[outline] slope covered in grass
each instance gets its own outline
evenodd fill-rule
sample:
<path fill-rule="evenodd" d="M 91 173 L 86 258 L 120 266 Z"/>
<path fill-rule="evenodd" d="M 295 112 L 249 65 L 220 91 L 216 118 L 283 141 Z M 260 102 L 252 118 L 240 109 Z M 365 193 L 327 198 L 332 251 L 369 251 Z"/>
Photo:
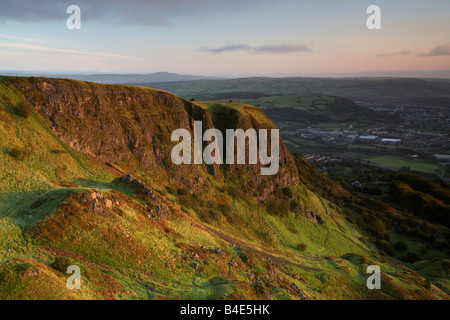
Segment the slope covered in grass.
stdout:
<path fill-rule="evenodd" d="M 170 131 L 178 125 L 191 129 L 194 120 L 203 120 L 206 128 L 275 128 L 266 115 L 255 107 L 239 103 L 192 103 L 165 92 L 135 87 L 98 85 L 67 80 L 8 78 L 0 81 L 0 133 L 2 137 L 0 159 L 0 299 L 341 299 L 384 298 L 388 299 L 449 298 L 446 293 L 434 286 L 423 288 L 424 278 L 410 269 L 380 256 L 372 244 L 364 241 L 363 234 L 348 221 L 341 208 L 323 197 L 338 197 L 342 190 L 335 190 L 331 182 L 283 148 L 280 156 L 284 167 L 278 176 L 261 179 L 256 168 L 214 167 L 178 167 L 166 161 L 172 146 Z M 381 264 L 387 286 L 376 292 L 367 289 L 365 271 L 370 264 Z M 82 290 L 72 291 L 65 287 L 69 265 L 78 265 L 82 272 Z"/>

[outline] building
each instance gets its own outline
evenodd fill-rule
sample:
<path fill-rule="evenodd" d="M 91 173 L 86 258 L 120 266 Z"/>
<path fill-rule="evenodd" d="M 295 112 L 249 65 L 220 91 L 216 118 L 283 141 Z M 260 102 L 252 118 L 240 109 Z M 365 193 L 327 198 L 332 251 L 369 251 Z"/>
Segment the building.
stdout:
<path fill-rule="evenodd" d="M 378 136 L 370 135 L 366 135 L 368 136 L 361 136 L 358 138 L 362 141 L 373 142 L 377 140 L 378 138 Z"/>
<path fill-rule="evenodd" d="M 358 181 L 356 181 L 352 183 L 352 186 L 358 188 L 362 188 L 362 184 Z"/>
<path fill-rule="evenodd" d="M 448 162 L 450 162 L 450 155 L 438 154 L 436 154 L 434 155 L 437 161 Z"/>
<path fill-rule="evenodd" d="M 384 144 L 396 145 L 400 145 L 402 140 L 400 139 L 394 139 L 384 138 L 380 141 Z"/>

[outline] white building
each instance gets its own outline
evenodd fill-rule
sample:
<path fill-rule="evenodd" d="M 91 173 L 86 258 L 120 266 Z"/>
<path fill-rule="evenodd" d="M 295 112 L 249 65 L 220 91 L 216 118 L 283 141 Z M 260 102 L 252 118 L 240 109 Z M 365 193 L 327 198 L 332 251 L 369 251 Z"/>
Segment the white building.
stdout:
<path fill-rule="evenodd" d="M 401 139 L 394 139 L 384 138 L 380 141 L 384 144 L 399 145 L 401 144 Z"/>

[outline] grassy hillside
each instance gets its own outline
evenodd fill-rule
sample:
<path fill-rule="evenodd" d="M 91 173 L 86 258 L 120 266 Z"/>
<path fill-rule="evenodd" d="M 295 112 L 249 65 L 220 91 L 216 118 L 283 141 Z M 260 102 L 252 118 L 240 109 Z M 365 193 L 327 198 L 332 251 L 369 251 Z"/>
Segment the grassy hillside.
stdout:
<path fill-rule="evenodd" d="M 445 276 L 435 277 L 437 286 L 424 287 L 425 278 L 405 265 L 384 256 L 365 237 L 365 233 L 354 226 L 333 199 L 344 196 L 328 179 L 285 150 L 285 167 L 279 177 L 248 183 L 238 169 L 219 168 L 219 175 L 209 168 L 187 168 L 171 166 L 163 161 L 165 152 L 173 145 L 162 133 L 181 123 L 187 125 L 197 116 L 214 126 L 247 125 L 272 128 L 273 124 L 257 108 L 240 103 L 212 103 L 193 104 L 164 92 L 135 87 L 105 86 L 66 80 L 5 78 L 0 83 L 0 132 L 2 136 L 0 159 L 0 299 L 378 299 L 449 299 L 445 289 Z M 381 291 L 369 291 L 365 285 L 367 265 L 380 264 L 385 281 Z M 82 290 L 70 291 L 65 285 L 69 265 L 79 265 L 82 273 Z M 429 265 L 424 261 L 420 267 L 429 271 Z M 251 192 L 245 192 L 244 183 Z"/>
<path fill-rule="evenodd" d="M 395 120 L 392 116 L 387 117 L 384 113 L 377 112 L 365 107 L 359 106 L 350 100 L 345 98 L 319 95 L 280 95 L 282 96 L 267 97 L 255 99 L 246 99 L 241 101 L 260 107 L 274 121 L 281 124 L 285 122 L 294 123 L 300 128 L 327 126 L 334 124 L 338 126 L 347 126 L 350 124 L 360 127 L 372 125 L 381 122 L 389 123 Z"/>

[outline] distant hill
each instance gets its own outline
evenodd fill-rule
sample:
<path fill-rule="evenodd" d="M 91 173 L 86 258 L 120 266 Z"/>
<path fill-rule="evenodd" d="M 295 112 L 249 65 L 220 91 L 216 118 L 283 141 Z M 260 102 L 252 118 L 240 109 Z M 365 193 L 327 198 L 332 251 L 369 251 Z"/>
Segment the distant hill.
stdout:
<path fill-rule="evenodd" d="M 396 121 L 393 115 L 371 110 L 367 107 L 361 106 L 346 98 L 321 95 L 279 95 L 281 96 L 263 97 L 252 99 L 241 99 L 240 101 L 260 107 L 275 123 L 288 122 L 294 122 L 302 127 L 306 127 L 321 124 L 351 124 L 361 126 L 367 126 L 374 125 L 381 122 L 386 123 Z"/>
<path fill-rule="evenodd" d="M 92 74 L 82 74 L 52 73 L 54 74 L 47 73 L 25 72 L 0 72 L 0 74 L 11 76 L 25 76 L 40 77 L 63 78 L 73 79 L 81 81 L 87 81 L 108 84 L 134 84 L 143 82 L 147 83 L 160 82 L 170 82 L 185 81 L 202 80 L 225 79 L 221 78 L 202 76 L 185 74 L 181 74 L 165 72 L 160 72 L 144 74 L 110 74 L 106 73 Z"/>
<path fill-rule="evenodd" d="M 356 102 L 361 102 L 373 104 L 385 104 L 420 105 L 439 104 L 448 105 L 450 100 L 450 80 L 442 79 L 387 78 L 345 78 L 341 79 L 323 78 L 278 78 L 255 77 L 249 78 L 218 80 L 202 80 L 166 83 L 141 83 L 139 84 L 165 90 L 189 99 L 194 98 L 198 100 L 214 100 L 219 94 L 221 99 L 235 99 L 239 93 L 273 95 L 321 94 L 325 95 L 346 97 Z"/>

